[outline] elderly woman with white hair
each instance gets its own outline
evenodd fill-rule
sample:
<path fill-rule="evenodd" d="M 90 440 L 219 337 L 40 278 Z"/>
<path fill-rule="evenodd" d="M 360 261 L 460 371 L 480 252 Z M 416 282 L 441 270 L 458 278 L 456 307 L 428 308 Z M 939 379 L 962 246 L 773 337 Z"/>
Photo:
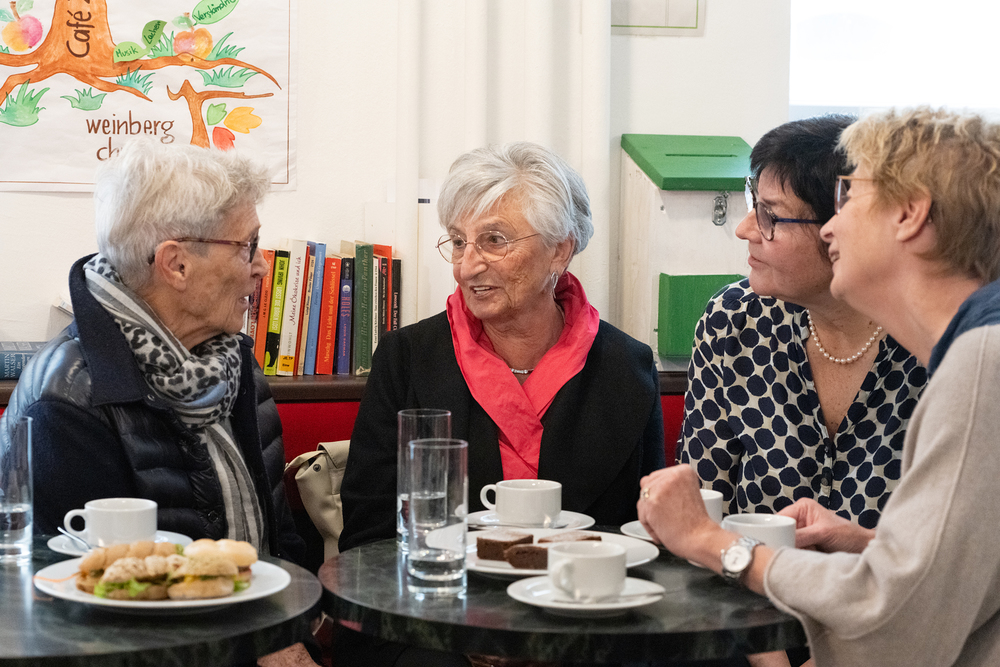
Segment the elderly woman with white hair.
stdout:
<path fill-rule="evenodd" d="M 259 164 L 235 154 L 192 147 L 168 147 L 151 141 L 128 144 L 99 171 L 94 194 L 99 253 L 79 259 L 70 270 L 69 285 L 76 320 L 32 359 L 18 383 L 0 425 L 0 452 L 8 442 L 18 417 L 33 417 L 34 520 L 37 531 L 54 534 L 66 512 L 96 498 L 121 496 L 150 498 L 158 503 L 158 528 L 197 538 L 248 540 L 263 553 L 298 560 L 303 549 L 284 500 L 282 481 L 284 458 L 278 412 L 252 352 L 252 341 L 239 333 L 250 297 L 267 266 L 256 249 L 260 224 L 255 207 L 269 189 L 269 174 Z"/>
<path fill-rule="evenodd" d="M 663 426 L 657 373 L 651 349 L 602 321 L 576 278 L 567 270 L 573 256 L 585 248 L 593 232 L 588 195 L 581 177 L 556 154 L 530 142 L 476 149 L 457 158 L 442 189 L 437 208 L 445 231 L 437 245 L 458 283 L 443 312 L 386 336 L 379 344 L 355 426 L 342 491 L 345 518 L 340 550 L 396 535 L 397 410 L 412 408 L 445 408 L 452 412 L 452 436 L 468 440 L 469 511 L 482 510 L 478 490 L 503 479 L 549 479 L 562 483 L 562 509 L 587 514 L 603 525 L 619 525 L 635 519 L 640 477 L 664 466 Z"/>

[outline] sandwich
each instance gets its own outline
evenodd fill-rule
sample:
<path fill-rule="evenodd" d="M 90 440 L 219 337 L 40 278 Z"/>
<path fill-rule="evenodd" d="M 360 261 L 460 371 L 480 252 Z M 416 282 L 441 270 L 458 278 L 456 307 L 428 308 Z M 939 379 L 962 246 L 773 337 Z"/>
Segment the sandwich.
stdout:
<path fill-rule="evenodd" d="M 171 576 L 167 592 L 170 599 L 181 600 L 202 599 L 224 597 L 231 595 L 235 589 L 235 580 L 238 574 L 238 568 L 232 560 L 216 552 L 207 551 L 189 557 Z"/>
<path fill-rule="evenodd" d="M 128 557 L 118 559 L 107 568 L 93 591 L 96 596 L 104 598 L 126 600 L 162 600 L 167 598 L 167 579 L 168 575 L 167 558 L 160 556 L 151 556 L 146 558 Z"/>
<path fill-rule="evenodd" d="M 116 561 L 127 556 L 129 544 L 119 544 L 108 547 L 93 549 L 81 558 L 76 583 L 77 589 L 93 594 L 96 586 L 100 581 L 107 567 Z"/>
<path fill-rule="evenodd" d="M 166 542 L 160 543 L 155 543 L 151 541 L 142 541 L 129 544 L 118 544 L 107 547 L 93 549 L 82 557 L 77 575 L 76 586 L 79 590 L 93 594 L 96 586 L 100 581 L 107 568 L 119 559 L 128 557 L 141 558 L 152 555 L 157 555 L 166 557 L 177 554 L 182 550 L 180 545 Z"/>
<path fill-rule="evenodd" d="M 238 566 L 237 585 L 237 590 L 243 590 L 251 579 L 251 567 L 258 559 L 257 551 L 250 543 L 243 541 L 236 541 L 228 539 L 222 539 L 217 542 L 218 553 L 229 558 Z"/>

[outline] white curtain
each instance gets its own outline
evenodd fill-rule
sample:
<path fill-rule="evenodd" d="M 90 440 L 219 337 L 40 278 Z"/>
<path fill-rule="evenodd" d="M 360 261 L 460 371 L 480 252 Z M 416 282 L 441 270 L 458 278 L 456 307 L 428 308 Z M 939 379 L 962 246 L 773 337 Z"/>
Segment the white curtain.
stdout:
<path fill-rule="evenodd" d="M 581 173 L 590 191 L 596 232 L 588 248 L 572 262 L 571 269 L 582 281 L 591 301 L 604 315 L 609 303 L 610 228 L 610 0 L 398 0 L 395 203 L 395 243 L 404 259 L 404 304 L 417 303 L 416 312 L 403 308 L 404 325 L 441 311 L 455 285 L 433 245 L 442 232 L 436 218 L 436 189 L 445 177 L 452 161 L 463 151 L 486 144 L 522 140 L 535 141 L 556 151 Z"/>

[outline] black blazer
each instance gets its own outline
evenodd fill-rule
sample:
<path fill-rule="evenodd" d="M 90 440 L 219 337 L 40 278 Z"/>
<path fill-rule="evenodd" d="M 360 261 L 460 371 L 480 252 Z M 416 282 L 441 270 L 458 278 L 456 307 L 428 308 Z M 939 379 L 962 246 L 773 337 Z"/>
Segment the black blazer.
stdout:
<path fill-rule="evenodd" d="M 543 418 L 544 429 L 539 460 L 539 477 L 562 483 L 562 509 L 589 514 L 600 525 L 619 525 L 636 519 L 640 477 L 665 466 L 662 414 L 657 373 L 650 348 L 602 321 L 583 369 L 560 389 Z M 379 343 L 355 425 L 342 490 L 344 529 L 339 542 L 341 552 L 367 542 L 395 536 L 397 433 L 396 412 L 409 408 L 444 408 L 452 411 L 452 436 L 469 441 L 469 512 L 484 510 L 479 498 L 480 487 L 503 479 L 497 425 L 473 398 L 458 365 L 445 312 L 386 335 Z"/>

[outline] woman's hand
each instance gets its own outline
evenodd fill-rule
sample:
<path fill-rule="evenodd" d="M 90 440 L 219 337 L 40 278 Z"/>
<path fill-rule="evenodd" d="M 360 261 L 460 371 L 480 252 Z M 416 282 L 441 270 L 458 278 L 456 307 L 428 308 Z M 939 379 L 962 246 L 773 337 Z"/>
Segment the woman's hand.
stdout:
<path fill-rule="evenodd" d="M 864 528 L 843 518 L 811 499 L 800 499 L 792 505 L 780 511 L 780 515 L 788 516 L 796 519 L 796 548 L 813 548 L 827 553 L 836 552 L 860 553 L 875 535 L 874 530 Z"/>
<path fill-rule="evenodd" d="M 700 547 L 703 549 L 713 531 L 722 531 L 708 516 L 700 492 L 700 480 L 689 465 L 676 465 L 653 472 L 639 481 L 643 491 L 637 506 L 639 519 L 643 526 L 653 539 L 677 556 L 695 560 Z"/>

